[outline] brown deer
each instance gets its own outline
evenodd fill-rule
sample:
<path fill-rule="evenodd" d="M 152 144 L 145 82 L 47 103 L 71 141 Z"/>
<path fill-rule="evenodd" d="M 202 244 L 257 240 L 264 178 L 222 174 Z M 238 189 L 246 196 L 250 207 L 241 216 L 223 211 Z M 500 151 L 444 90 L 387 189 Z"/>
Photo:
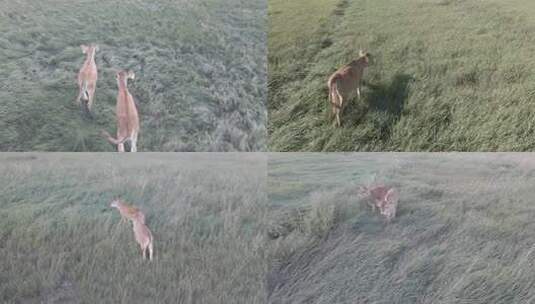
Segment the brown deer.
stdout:
<path fill-rule="evenodd" d="M 381 214 L 386 218 L 388 223 L 389 222 L 395 218 L 399 199 L 399 195 L 398 191 L 394 188 L 391 188 L 386 194 L 384 198 L 381 210 Z"/>
<path fill-rule="evenodd" d="M 98 45 L 93 44 L 88 46 L 84 45 L 81 45 L 82 52 L 87 56 L 78 74 L 78 78 L 79 94 L 77 98 L 77 101 L 85 111 L 89 114 L 91 113 L 92 104 L 93 104 L 97 81 L 98 75 L 97 67 L 95 61 L 95 53 L 99 50 Z"/>
<path fill-rule="evenodd" d="M 136 241 L 140 246 L 142 253 L 143 259 L 147 259 L 147 250 L 148 252 L 148 259 L 151 260 L 153 259 L 153 237 L 151 232 L 147 226 L 142 221 L 138 213 L 132 221 L 133 223 L 133 229 Z"/>
<path fill-rule="evenodd" d="M 380 186 L 366 187 L 364 186 L 360 188 L 359 194 L 364 197 L 367 197 L 371 200 L 367 203 L 372 206 L 374 213 L 377 207 L 381 215 L 385 216 L 385 217 L 389 223 L 396 216 L 396 212 L 399 199 L 399 195 L 398 191 L 394 187 L 390 188 L 385 186 Z"/>
<path fill-rule="evenodd" d="M 124 143 L 129 140 L 130 143 L 130 152 L 137 152 L 137 140 L 140 128 L 138 114 L 135 102 L 133 97 L 129 92 L 127 86 L 127 79 L 135 79 L 135 74 L 131 71 L 124 71 L 124 70 L 117 73 L 118 92 L 116 108 L 117 126 L 117 138 L 113 138 L 109 133 L 102 129 L 102 134 L 110 143 L 118 146 L 118 152 L 125 152 Z"/>
<path fill-rule="evenodd" d="M 145 216 L 143 212 L 138 208 L 127 204 L 123 201 L 119 199 L 114 199 L 110 205 L 112 208 L 116 208 L 119 212 L 121 216 L 121 222 L 127 222 L 125 221 L 130 220 L 132 221 L 137 220 L 144 224 L 145 222 Z"/>
<path fill-rule="evenodd" d="M 368 53 L 361 50 L 359 52 L 359 57 L 348 64 L 339 69 L 329 77 L 327 85 L 329 93 L 329 100 L 332 110 L 331 115 L 330 113 L 331 119 L 335 116 L 337 126 L 341 127 L 340 115 L 350 99 L 354 98 L 355 92 L 359 100 L 361 95 L 360 92 L 361 82 L 365 68 L 368 67 L 371 55 Z"/>

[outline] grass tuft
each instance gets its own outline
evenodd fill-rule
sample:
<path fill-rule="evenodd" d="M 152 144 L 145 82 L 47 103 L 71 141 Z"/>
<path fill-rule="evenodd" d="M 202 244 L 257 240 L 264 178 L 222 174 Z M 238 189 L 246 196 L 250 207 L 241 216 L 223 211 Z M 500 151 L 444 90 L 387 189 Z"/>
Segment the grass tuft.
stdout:
<path fill-rule="evenodd" d="M 266 89 L 265 3 L 261 0 L 246 1 L 234 0 L 224 3 L 212 0 L 186 1 L 143 1 L 131 0 L 109 1 L 78 1 L 52 0 L 45 5 L 25 0 L 14 0 L 0 4 L 0 28 L 0 135 L 0 151 L 115 151 L 98 133 L 102 128 L 114 134 L 116 127 L 115 108 L 117 92 L 115 70 L 130 69 L 136 73 L 136 79 L 129 84 L 129 89 L 136 100 L 140 116 L 141 130 L 138 145 L 141 151 L 265 151 Z M 95 120 L 89 120 L 83 116 L 75 101 L 78 91 L 76 76 L 85 58 L 78 45 L 97 42 L 100 49 L 95 58 L 99 71 L 94 107 Z"/>
<path fill-rule="evenodd" d="M 535 277 L 531 269 L 535 260 L 534 252 L 535 244 L 533 217 L 535 210 L 532 204 L 535 164 L 531 155 L 509 154 L 394 154 L 390 153 L 326 154 L 291 153 L 270 155 L 268 171 L 269 199 L 273 217 L 284 223 L 298 223 L 294 228 L 269 241 L 267 248 L 270 260 L 270 272 L 268 276 L 268 303 L 455 303 L 463 302 L 500 304 L 513 303 L 526 303 L 535 296 L 532 287 Z M 357 196 L 357 185 L 366 185 L 373 182 L 379 182 L 400 189 L 400 199 L 396 218 L 389 224 L 362 199 Z"/>
<path fill-rule="evenodd" d="M 532 127 L 533 113 L 530 99 L 533 89 L 533 78 L 528 71 L 534 69 L 532 55 L 535 50 L 535 39 L 530 34 L 535 27 L 530 17 L 535 7 L 525 0 L 489 1 L 423 1 L 365 0 L 293 1 L 271 0 L 268 9 L 270 24 L 268 36 L 269 95 L 268 100 L 269 122 L 269 151 L 517 151 L 531 151 L 535 145 Z M 329 107 L 326 83 L 329 76 L 337 69 L 355 58 L 360 48 L 372 53 L 372 62 L 365 74 L 362 100 L 351 100 L 342 117 L 342 128 L 336 128 L 328 118 Z"/>
<path fill-rule="evenodd" d="M 140 154 L 126 157 L 98 154 L 18 154 L 6 153 L 0 156 L 2 194 L 0 204 L 0 303 L 143 303 L 156 301 L 162 303 L 265 303 L 267 264 L 263 229 L 266 225 L 267 209 L 265 190 L 265 159 L 264 155 L 210 154 Z M 146 221 L 154 236 L 155 258 L 152 262 L 143 261 L 129 223 L 120 224 L 120 215 L 108 205 L 117 196 L 139 207 L 146 215 Z"/>

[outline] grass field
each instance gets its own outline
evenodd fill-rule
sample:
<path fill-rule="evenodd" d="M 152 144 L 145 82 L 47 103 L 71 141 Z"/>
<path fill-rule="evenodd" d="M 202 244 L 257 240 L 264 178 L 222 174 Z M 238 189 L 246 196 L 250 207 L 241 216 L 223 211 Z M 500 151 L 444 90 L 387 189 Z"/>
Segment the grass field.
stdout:
<path fill-rule="evenodd" d="M 164 1 L 127 0 L 111 1 L 84 0 L 80 1 L 54 0 L 43 2 L 24 0 L 1 1 L 0 6 L 0 151 L 111 151 L 115 150 L 99 134 L 100 129 L 116 132 L 115 107 L 117 92 L 115 69 L 133 69 L 137 78 L 128 85 L 138 105 L 141 124 L 141 131 L 138 146 L 141 151 L 265 151 L 266 141 L 266 2 L 262 0 L 232 0 Z M 99 74 L 94 109 L 95 120 L 85 119 L 75 101 L 78 91 L 76 76 L 84 60 L 80 44 L 98 43 L 100 50 L 96 57 Z"/>
<path fill-rule="evenodd" d="M 434 303 L 532 303 L 535 299 L 534 285 L 535 209 L 533 203 L 535 176 L 535 154 L 502 154 L 270 154 L 268 176 L 271 230 L 278 229 L 278 237 L 271 241 L 271 270 L 268 282 L 268 302 L 273 304 L 286 303 Z M 358 185 L 369 183 L 374 180 L 398 187 L 401 195 L 397 218 L 389 226 L 354 194 Z"/>
<path fill-rule="evenodd" d="M 535 149 L 535 135 L 533 103 L 535 76 L 531 72 L 535 67 L 535 39 L 532 34 L 535 29 L 531 16 L 535 11 L 535 5 L 525 0 L 482 1 L 476 0 L 409 0 L 405 1 L 385 0 L 298 0 L 292 1 L 270 0 L 268 8 L 269 20 L 268 47 L 268 73 L 269 151 L 526 151 Z M 328 121 L 326 80 L 336 69 L 352 60 L 361 48 L 369 51 L 375 58 L 366 73 L 362 101 L 352 100 L 342 117 L 342 128 L 336 128 Z"/>
<path fill-rule="evenodd" d="M 0 213 L 0 303 L 266 303 L 265 279 L 268 267 L 264 256 L 265 240 L 263 232 L 267 219 L 266 188 L 266 157 L 261 154 L 142 154 L 124 156 L 97 154 L 0 154 L 1 188 Z M 130 224 L 119 224 L 120 216 L 116 210 L 109 207 L 111 200 L 118 196 L 139 207 L 146 213 L 147 223 L 154 235 L 155 259 L 151 262 L 143 261 Z"/>

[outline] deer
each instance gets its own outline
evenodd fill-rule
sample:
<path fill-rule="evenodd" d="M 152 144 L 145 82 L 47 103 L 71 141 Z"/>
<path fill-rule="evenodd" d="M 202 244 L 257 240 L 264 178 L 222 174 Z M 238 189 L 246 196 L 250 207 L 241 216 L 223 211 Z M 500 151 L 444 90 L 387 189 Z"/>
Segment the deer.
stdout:
<path fill-rule="evenodd" d="M 331 120 L 334 116 L 336 119 L 335 123 L 339 128 L 341 125 L 340 115 L 350 99 L 354 98 L 355 92 L 358 99 L 361 99 L 361 82 L 363 77 L 364 71 L 369 65 L 371 55 L 367 52 L 360 50 L 357 58 L 339 69 L 329 77 L 327 84 L 329 95 L 328 101 L 331 106 L 331 115 L 330 113 Z"/>
<path fill-rule="evenodd" d="M 78 78 L 79 94 L 77 98 L 77 102 L 90 116 L 95 93 L 98 74 L 97 68 L 95 60 L 95 54 L 99 49 L 98 45 L 92 44 L 88 46 L 86 45 L 81 45 L 82 52 L 87 56 L 78 74 Z"/>
<path fill-rule="evenodd" d="M 389 224 L 396 216 L 397 207 L 399 199 L 399 193 L 395 188 L 391 188 L 385 195 L 381 210 L 381 215 L 383 215 L 386 219 Z"/>
<path fill-rule="evenodd" d="M 144 218 L 141 218 L 140 214 L 136 214 L 132 220 L 133 224 L 133 229 L 135 238 L 141 249 L 144 261 L 147 257 L 148 252 L 148 258 L 150 262 L 153 258 L 153 237 L 151 232 L 144 222 Z"/>
<path fill-rule="evenodd" d="M 380 214 L 386 218 L 387 222 L 391 222 L 391 220 L 395 218 L 396 214 L 397 207 L 399 199 L 399 193 L 396 188 L 391 188 L 384 186 L 380 185 L 380 186 L 367 187 L 365 186 L 361 187 L 359 193 L 361 196 L 370 198 L 368 203 L 373 209 L 374 213 L 378 207 Z"/>
<path fill-rule="evenodd" d="M 109 133 L 104 130 L 100 133 L 112 144 L 117 145 L 119 152 L 125 152 L 124 143 L 129 140 L 130 144 L 130 152 L 137 152 L 137 140 L 140 128 L 138 113 L 134 99 L 128 90 L 127 85 L 127 79 L 135 79 L 135 72 L 122 70 L 116 73 L 118 87 L 118 91 L 116 108 L 117 126 L 117 138 L 112 137 Z"/>
<path fill-rule="evenodd" d="M 126 222 L 129 220 L 133 221 L 137 220 L 144 224 L 145 222 L 145 216 L 144 214 L 139 208 L 129 205 L 125 202 L 119 199 L 115 199 L 111 202 L 110 207 L 115 208 L 118 210 L 121 216 L 121 220 L 120 223 Z"/>

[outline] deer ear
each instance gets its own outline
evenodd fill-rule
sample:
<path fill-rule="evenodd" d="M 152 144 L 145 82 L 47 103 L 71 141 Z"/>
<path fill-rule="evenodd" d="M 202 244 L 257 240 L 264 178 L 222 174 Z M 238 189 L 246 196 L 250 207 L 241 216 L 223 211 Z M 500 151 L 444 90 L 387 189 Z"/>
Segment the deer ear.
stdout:
<path fill-rule="evenodd" d="M 80 47 L 82 50 L 83 54 L 86 54 L 87 50 L 88 47 L 85 45 L 80 45 Z"/>
<path fill-rule="evenodd" d="M 128 73 L 127 77 L 130 79 L 133 79 L 131 80 L 135 79 L 135 73 L 133 71 L 129 70 Z"/>
<path fill-rule="evenodd" d="M 365 56 L 366 53 L 361 49 L 359 51 L 359 57 L 361 57 Z"/>

